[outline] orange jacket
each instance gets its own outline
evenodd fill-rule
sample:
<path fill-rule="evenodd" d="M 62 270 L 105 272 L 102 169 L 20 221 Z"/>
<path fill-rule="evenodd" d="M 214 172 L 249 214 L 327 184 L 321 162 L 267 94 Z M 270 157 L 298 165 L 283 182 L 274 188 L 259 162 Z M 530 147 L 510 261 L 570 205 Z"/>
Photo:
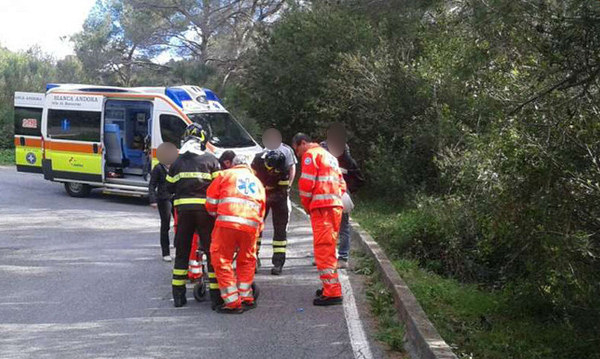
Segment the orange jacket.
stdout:
<path fill-rule="evenodd" d="M 341 171 L 336 158 L 318 144 L 314 143 L 309 148 L 302 157 L 302 164 L 301 175 L 298 183 L 302 205 L 307 212 L 315 208 L 332 207 L 343 207 L 341 196 L 346 192 L 346 185 Z"/>
<path fill-rule="evenodd" d="M 206 208 L 211 215 L 216 216 L 216 226 L 221 226 L 249 232 L 260 232 L 263 228 L 263 219 L 265 212 L 265 190 L 259 179 L 253 173 L 249 166 L 245 165 L 239 165 L 222 172 L 215 178 L 207 189 Z"/>

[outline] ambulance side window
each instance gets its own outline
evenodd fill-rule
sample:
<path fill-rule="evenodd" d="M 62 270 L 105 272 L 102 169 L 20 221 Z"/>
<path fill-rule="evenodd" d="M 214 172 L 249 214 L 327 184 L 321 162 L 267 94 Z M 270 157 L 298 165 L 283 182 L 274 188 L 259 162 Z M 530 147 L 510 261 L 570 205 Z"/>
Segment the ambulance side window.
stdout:
<path fill-rule="evenodd" d="M 41 136 L 41 127 L 42 109 L 38 108 L 16 107 L 14 110 L 14 121 L 15 127 L 14 127 L 16 135 L 31 136 Z"/>
<path fill-rule="evenodd" d="M 176 116 L 163 114 L 159 116 L 160 124 L 161 134 L 163 142 L 172 142 L 178 149 L 180 146 L 181 138 L 186 128 L 186 124 L 181 118 Z"/>
<path fill-rule="evenodd" d="M 75 140 L 79 141 L 100 142 L 101 130 L 101 112 L 83 111 L 57 110 L 48 110 L 48 133 L 52 139 L 56 139 Z"/>

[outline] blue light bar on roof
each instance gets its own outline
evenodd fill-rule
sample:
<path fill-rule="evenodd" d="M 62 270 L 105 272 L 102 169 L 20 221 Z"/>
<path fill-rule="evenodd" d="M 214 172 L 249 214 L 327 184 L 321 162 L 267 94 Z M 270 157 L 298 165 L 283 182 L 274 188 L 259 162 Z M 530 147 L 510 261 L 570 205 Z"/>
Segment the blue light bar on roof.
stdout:
<path fill-rule="evenodd" d="M 206 95 L 206 99 L 209 101 L 215 101 L 221 103 L 222 103 L 220 99 L 218 97 L 212 90 L 205 88 L 201 89 L 204 91 Z"/>
<path fill-rule="evenodd" d="M 49 83 L 46 86 L 46 91 L 50 91 L 49 90 L 57 87 L 61 87 L 60 86 L 59 84 Z"/>
<path fill-rule="evenodd" d="M 165 91 L 166 96 L 168 96 L 177 105 L 181 108 L 183 108 L 183 101 L 188 101 L 192 100 L 192 99 L 188 93 L 184 90 L 179 88 L 166 88 Z"/>

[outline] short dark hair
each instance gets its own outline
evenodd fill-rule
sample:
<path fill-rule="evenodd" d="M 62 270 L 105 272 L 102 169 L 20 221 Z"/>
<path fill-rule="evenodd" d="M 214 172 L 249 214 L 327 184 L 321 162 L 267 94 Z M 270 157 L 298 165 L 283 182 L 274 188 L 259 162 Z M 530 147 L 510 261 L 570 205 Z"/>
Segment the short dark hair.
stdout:
<path fill-rule="evenodd" d="M 308 142 L 312 142 L 312 139 L 306 134 L 299 132 L 292 138 L 292 143 L 294 146 L 298 146 L 303 141 Z"/>
<path fill-rule="evenodd" d="M 222 165 L 224 162 L 225 161 L 233 161 L 233 160 L 236 156 L 235 152 L 231 150 L 226 150 L 228 151 L 223 152 L 219 159 L 219 163 Z"/>

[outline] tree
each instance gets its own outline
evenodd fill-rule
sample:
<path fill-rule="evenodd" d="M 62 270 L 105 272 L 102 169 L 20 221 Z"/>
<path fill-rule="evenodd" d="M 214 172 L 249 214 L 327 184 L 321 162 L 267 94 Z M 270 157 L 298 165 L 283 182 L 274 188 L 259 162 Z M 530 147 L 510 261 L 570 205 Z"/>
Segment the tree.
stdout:
<path fill-rule="evenodd" d="M 163 66 L 154 61 L 155 57 L 164 50 L 168 40 L 167 35 L 171 30 L 168 23 L 162 18 L 153 13 L 135 8 L 121 0 L 98 0 L 85 22 L 83 27 L 83 31 L 72 36 L 77 56 L 81 61 L 88 76 L 97 82 L 127 86 L 131 85 L 134 81 L 136 71 L 141 68 L 154 68 Z"/>
<path fill-rule="evenodd" d="M 179 56 L 192 59 L 203 65 L 214 65 L 222 71 L 223 80 L 221 85 L 222 89 L 231 77 L 239 68 L 242 60 L 248 49 L 254 46 L 256 38 L 262 28 L 276 20 L 295 1 L 283 0 L 230 0 L 226 1 L 204 0 L 127 0 L 127 3 L 137 9 L 149 11 L 165 20 L 170 25 L 169 38 L 169 44 Z"/>

